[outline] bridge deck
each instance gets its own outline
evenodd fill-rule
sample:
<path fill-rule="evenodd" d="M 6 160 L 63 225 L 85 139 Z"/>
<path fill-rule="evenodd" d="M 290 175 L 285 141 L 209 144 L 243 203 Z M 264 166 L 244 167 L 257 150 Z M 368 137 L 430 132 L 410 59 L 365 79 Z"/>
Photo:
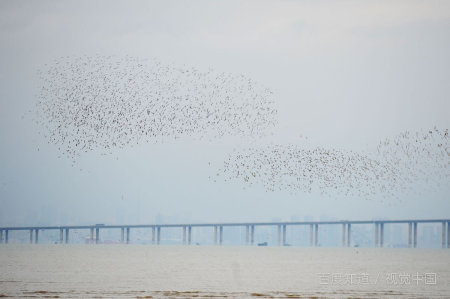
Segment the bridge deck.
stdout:
<path fill-rule="evenodd" d="M 231 226 L 267 226 L 290 225 L 325 225 L 348 224 L 373 224 L 404 223 L 433 223 L 450 222 L 450 219 L 405 219 L 403 220 L 355 220 L 327 221 L 290 222 L 247 222 L 225 223 L 191 223 L 169 224 L 141 224 L 133 225 L 129 224 L 117 225 L 81 225 L 59 226 L 29 226 L 23 227 L 19 226 L 13 227 L 0 227 L 0 230 L 32 230 L 39 229 L 37 230 L 70 229 L 84 229 L 99 228 L 103 229 L 110 228 L 142 228 L 165 227 L 198 227 Z"/>

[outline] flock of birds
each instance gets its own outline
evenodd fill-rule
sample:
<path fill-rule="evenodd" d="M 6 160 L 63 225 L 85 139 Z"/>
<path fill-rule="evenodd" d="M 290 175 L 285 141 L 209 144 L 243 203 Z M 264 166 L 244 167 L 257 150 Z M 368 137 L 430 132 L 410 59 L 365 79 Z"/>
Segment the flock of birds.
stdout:
<path fill-rule="evenodd" d="M 236 136 L 252 140 L 256 140 L 265 136 L 267 127 L 276 125 L 277 110 L 273 107 L 274 102 L 270 100 L 272 93 L 269 89 L 242 75 L 235 75 L 214 72 L 211 68 L 206 73 L 193 68 L 164 65 L 156 60 L 150 61 L 129 56 L 120 59 L 113 56 L 87 56 L 79 57 L 71 56 L 63 57 L 37 72 L 43 83 L 37 96 L 36 124 L 45 126 L 44 137 L 57 146 L 67 158 L 74 159 L 97 148 L 107 152 L 115 147 L 122 148 L 145 142 L 164 142 L 165 137 L 177 139 L 186 136 L 195 138 L 212 140 L 227 136 Z"/>
<path fill-rule="evenodd" d="M 256 185 L 263 186 L 267 192 L 285 190 L 295 195 L 298 190 L 307 193 L 318 192 L 322 195 L 336 198 L 340 196 L 356 196 L 369 200 L 376 198 L 382 202 L 388 199 L 396 199 L 401 202 L 401 196 L 426 191 L 435 191 L 439 188 L 449 186 L 450 172 L 450 142 L 448 130 L 439 131 L 436 127 L 431 131 L 411 133 L 407 132 L 398 135 L 391 140 L 387 139 L 379 143 L 375 150 L 360 152 L 319 148 L 307 150 L 295 145 L 272 145 L 265 148 L 251 148 L 238 151 L 231 155 L 213 179 L 223 178 L 225 180 L 239 179 L 246 183 L 248 188 Z"/>
<path fill-rule="evenodd" d="M 122 148 L 146 142 L 164 142 L 165 137 L 177 139 L 186 136 L 194 138 L 211 140 L 229 136 L 238 136 L 250 141 L 255 141 L 266 136 L 268 128 L 277 125 L 277 111 L 271 98 L 273 93 L 267 88 L 242 75 L 235 76 L 208 69 L 207 73 L 194 68 L 165 65 L 155 60 L 149 60 L 128 56 L 124 58 L 98 56 L 63 57 L 37 73 L 43 82 L 38 95 L 36 116 L 33 121 L 45 128 L 44 137 L 57 146 L 64 156 L 73 160 L 95 149 L 110 151 L 115 147 Z M 214 182 L 221 176 L 226 180 L 240 179 L 250 186 L 261 185 L 268 193 L 286 189 L 292 194 L 302 191 L 308 193 L 317 191 L 322 195 L 333 197 L 354 195 L 369 200 L 376 197 L 381 199 L 395 198 L 401 201 L 399 195 L 414 192 L 427 188 L 435 189 L 443 184 L 448 185 L 450 154 L 448 130 L 441 131 L 436 128 L 425 132 L 399 134 L 392 140 L 381 141 L 375 150 L 361 152 L 319 148 L 308 150 L 296 145 L 272 145 L 266 148 L 251 148 L 234 152 L 215 176 Z"/>

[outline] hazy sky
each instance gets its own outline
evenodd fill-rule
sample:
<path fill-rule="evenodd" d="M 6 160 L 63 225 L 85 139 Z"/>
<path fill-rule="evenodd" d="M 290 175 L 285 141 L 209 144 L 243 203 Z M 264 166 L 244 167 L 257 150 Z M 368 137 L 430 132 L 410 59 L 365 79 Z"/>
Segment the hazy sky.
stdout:
<path fill-rule="evenodd" d="M 28 117 L 22 118 L 25 112 L 35 109 L 36 97 L 40 82 L 36 73 L 45 64 L 67 55 L 131 55 L 206 70 L 210 67 L 227 73 L 242 74 L 270 88 L 278 111 L 279 122 L 274 135 L 258 144 L 280 143 L 301 143 L 299 135 L 308 136 L 308 146 L 358 150 L 374 146 L 380 141 L 404 131 L 414 132 L 421 129 L 450 128 L 450 2 L 444 1 L 216 1 L 0 1 L 0 223 L 23 223 L 26 217 L 51 222 L 59 222 L 58 215 L 66 214 L 71 222 L 96 222 L 113 223 L 121 212 L 130 221 L 152 222 L 157 214 L 179 214 L 183 217 L 203 221 L 269 221 L 276 216 L 288 221 L 291 215 L 326 215 L 341 219 L 450 217 L 449 187 L 445 186 L 437 192 L 408 197 L 401 204 L 394 207 L 375 201 L 369 203 L 354 197 L 343 197 L 338 200 L 322 198 L 318 193 L 293 196 L 286 192 L 265 193 L 264 187 L 243 190 L 241 182 L 212 183 L 208 178 L 234 149 L 252 146 L 246 140 L 229 138 L 213 142 L 200 142 L 188 139 L 116 150 L 114 156 L 101 156 L 99 152 L 92 152 L 80 161 L 76 168 L 58 158 L 56 149 L 39 134 L 41 130 Z"/>

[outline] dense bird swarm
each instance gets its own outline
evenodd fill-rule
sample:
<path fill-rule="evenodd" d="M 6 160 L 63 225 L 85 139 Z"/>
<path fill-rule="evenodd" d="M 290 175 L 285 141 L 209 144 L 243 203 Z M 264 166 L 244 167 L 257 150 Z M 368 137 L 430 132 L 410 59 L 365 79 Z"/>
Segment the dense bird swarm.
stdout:
<path fill-rule="evenodd" d="M 266 136 L 268 128 L 276 125 L 277 112 L 271 99 L 272 91 L 242 75 L 234 76 L 209 69 L 205 72 L 193 68 L 165 65 L 155 60 L 150 61 L 129 56 L 120 59 L 113 56 L 76 57 L 68 56 L 55 61 L 38 72 L 43 84 L 38 95 L 36 123 L 46 127 L 44 135 L 50 143 L 56 144 L 65 156 L 74 158 L 95 149 L 110 150 L 116 147 L 122 148 L 143 142 L 163 142 L 166 137 L 176 139 L 186 136 L 198 139 L 212 140 L 227 136 L 237 136 L 253 141 Z M 435 189 L 449 184 L 450 154 L 448 130 L 442 131 L 435 129 L 425 132 L 399 134 L 393 139 L 380 142 L 376 150 L 361 152 L 319 148 L 308 150 L 295 145 L 275 145 L 265 148 L 250 148 L 231 155 L 215 178 L 225 175 L 225 180 L 239 179 L 250 185 L 262 185 L 268 193 L 286 189 L 295 195 L 298 190 L 308 193 L 315 191 L 327 196 L 352 195 L 371 200 L 375 198 L 395 198 L 401 201 L 401 195 L 429 188 Z"/>
<path fill-rule="evenodd" d="M 394 198 L 401 202 L 401 194 L 417 193 L 425 189 L 434 189 L 449 185 L 450 173 L 450 142 L 448 130 L 442 131 L 435 128 L 430 131 L 412 134 L 408 132 L 400 134 L 391 140 L 381 141 L 375 151 L 359 152 L 331 149 L 318 148 L 311 150 L 306 150 L 294 145 L 275 145 L 265 148 L 250 148 L 229 156 L 228 161 L 224 161 L 224 166 L 215 177 L 222 177 L 226 180 L 237 179 L 243 180 L 248 186 L 261 185 L 269 192 L 287 190 L 293 194 L 298 190 L 308 193 L 315 191 L 327 196 L 351 195 L 363 197 L 367 200 Z"/>
<path fill-rule="evenodd" d="M 206 73 L 193 68 L 165 65 L 155 60 L 150 61 L 128 56 L 122 59 L 111 56 L 77 57 L 69 56 L 56 61 L 37 73 L 43 81 L 38 98 L 37 124 L 43 124 L 47 130 L 44 135 L 52 143 L 56 144 L 68 156 L 79 156 L 96 148 L 109 150 L 115 147 L 123 148 L 131 144 L 175 138 L 189 136 L 200 139 L 205 138 L 210 140 L 228 136 L 239 136 L 253 141 L 264 136 L 268 127 L 276 124 L 276 111 L 270 98 L 272 94 L 270 90 L 241 75 L 235 76 L 230 74 L 218 73 L 210 68 Z"/>

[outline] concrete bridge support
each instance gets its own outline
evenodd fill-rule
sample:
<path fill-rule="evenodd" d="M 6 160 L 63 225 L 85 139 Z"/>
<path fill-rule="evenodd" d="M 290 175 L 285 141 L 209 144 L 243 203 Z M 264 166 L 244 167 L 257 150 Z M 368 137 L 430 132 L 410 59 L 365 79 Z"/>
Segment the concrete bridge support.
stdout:
<path fill-rule="evenodd" d="M 254 244 L 255 228 L 255 227 L 253 224 L 251 227 L 251 246 L 255 245 Z"/>
<path fill-rule="evenodd" d="M 315 224 L 315 247 L 319 246 L 318 245 L 318 224 Z"/>
<path fill-rule="evenodd" d="M 380 246 L 381 248 L 384 247 L 384 223 L 380 223 L 380 231 L 381 229 L 380 236 Z"/>
<path fill-rule="evenodd" d="M 444 222 L 442 222 L 442 248 L 445 248 L 446 234 L 446 223 Z"/>
<path fill-rule="evenodd" d="M 121 230 L 121 239 L 120 240 L 121 244 L 124 244 L 124 227 L 122 227 Z"/>
<path fill-rule="evenodd" d="M 157 227 L 157 245 L 160 245 L 161 237 L 161 227 Z"/>
<path fill-rule="evenodd" d="M 411 248 L 412 246 L 412 223 L 408 223 L 408 247 Z"/>
<path fill-rule="evenodd" d="M 286 225 L 283 225 L 283 245 L 286 244 Z"/>
<path fill-rule="evenodd" d="M 191 245 L 192 235 L 192 228 L 190 225 L 188 228 L 188 245 Z"/>
<path fill-rule="evenodd" d="M 152 243 L 154 246 L 156 238 L 156 236 L 155 238 L 156 234 L 156 228 L 154 227 L 152 227 Z"/>
<path fill-rule="evenodd" d="M 60 235 L 59 233 L 60 237 L 60 244 L 63 244 L 64 242 L 63 238 L 64 240 L 64 230 L 62 229 L 60 229 Z"/>
<path fill-rule="evenodd" d="M 348 230 L 347 243 L 347 247 L 351 247 L 351 225 L 352 224 L 348 223 L 348 228 L 347 226 Z"/>
<path fill-rule="evenodd" d="M 186 245 L 186 226 L 183 226 L 183 245 Z"/>
<path fill-rule="evenodd" d="M 223 226 L 220 226 L 220 236 L 219 241 L 221 246 L 223 243 Z"/>
<path fill-rule="evenodd" d="M 69 242 L 69 229 L 66 229 L 65 232 L 66 234 L 65 239 L 65 243 L 68 244 Z"/>
<path fill-rule="evenodd" d="M 96 228 L 96 244 L 99 244 L 99 228 Z"/>
<path fill-rule="evenodd" d="M 450 222 L 448 222 L 447 225 L 447 248 L 450 248 Z"/>
<path fill-rule="evenodd" d="M 250 245 L 249 244 L 249 226 L 246 226 L 246 246 Z"/>
<path fill-rule="evenodd" d="M 310 224 L 310 245 L 312 248 L 313 244 L 313 226 L 314 225 Z"/>
<path fill-rule="evenodd" d="M 0 244 L 3 243 L 3 230 L 0 229 Z"/>
<path fill-rule="evenodd" d="M 379 224 L 377 223 L 375 223 L 375 247 L 378 247 L 379 245 L 379 226 L 378 228 Z"/>
<path fill-rule="evenodd" d="M 277 238 L 277 245 L 280 246 L 281 246 L 281 225 L 278 225 L 277 227 L 278 231 Z"/>
<path fill-rule="evenodd" d="M 40 229 L 36 229 L 35 232 L 35 243 L 38 244 L 39 230 Z"/>
<path fill-rule="evenodd" d="M 130 240 L 130 229 L 128 226 L 126 229 L 126 244 L 129 244 Z"/>
<path fill-rule="evenodd" d="M 417 222 L 414 222 L 414 248 L 418 247 L 417 246 Z"/>
<path fill-rule="evenodd" d="M 30 236 L 30 244 L 34 243 L 33 242 L 33 231 L 31 228 L 29 232 Z"/>
<path fill-rule="evenodd" d="M 90 228 L 90 237 L 89 244 L 94 244 L 94 228 Z"/>
<path fill-rule="evenodd" d="M 214 226 L 214 245 L 217 245 L 217 226 Z"/>
<path fill-rule="evenodd" d="M 7 230 L 5 230 L 5 243 L 7 244 L 9 240 L 9 231 Z"/>
<path fill-rule="evenodd" d="M 344 224 L 342 224 L 342 247 L 345 247 L 346 233 L 346 225 Z"/>

